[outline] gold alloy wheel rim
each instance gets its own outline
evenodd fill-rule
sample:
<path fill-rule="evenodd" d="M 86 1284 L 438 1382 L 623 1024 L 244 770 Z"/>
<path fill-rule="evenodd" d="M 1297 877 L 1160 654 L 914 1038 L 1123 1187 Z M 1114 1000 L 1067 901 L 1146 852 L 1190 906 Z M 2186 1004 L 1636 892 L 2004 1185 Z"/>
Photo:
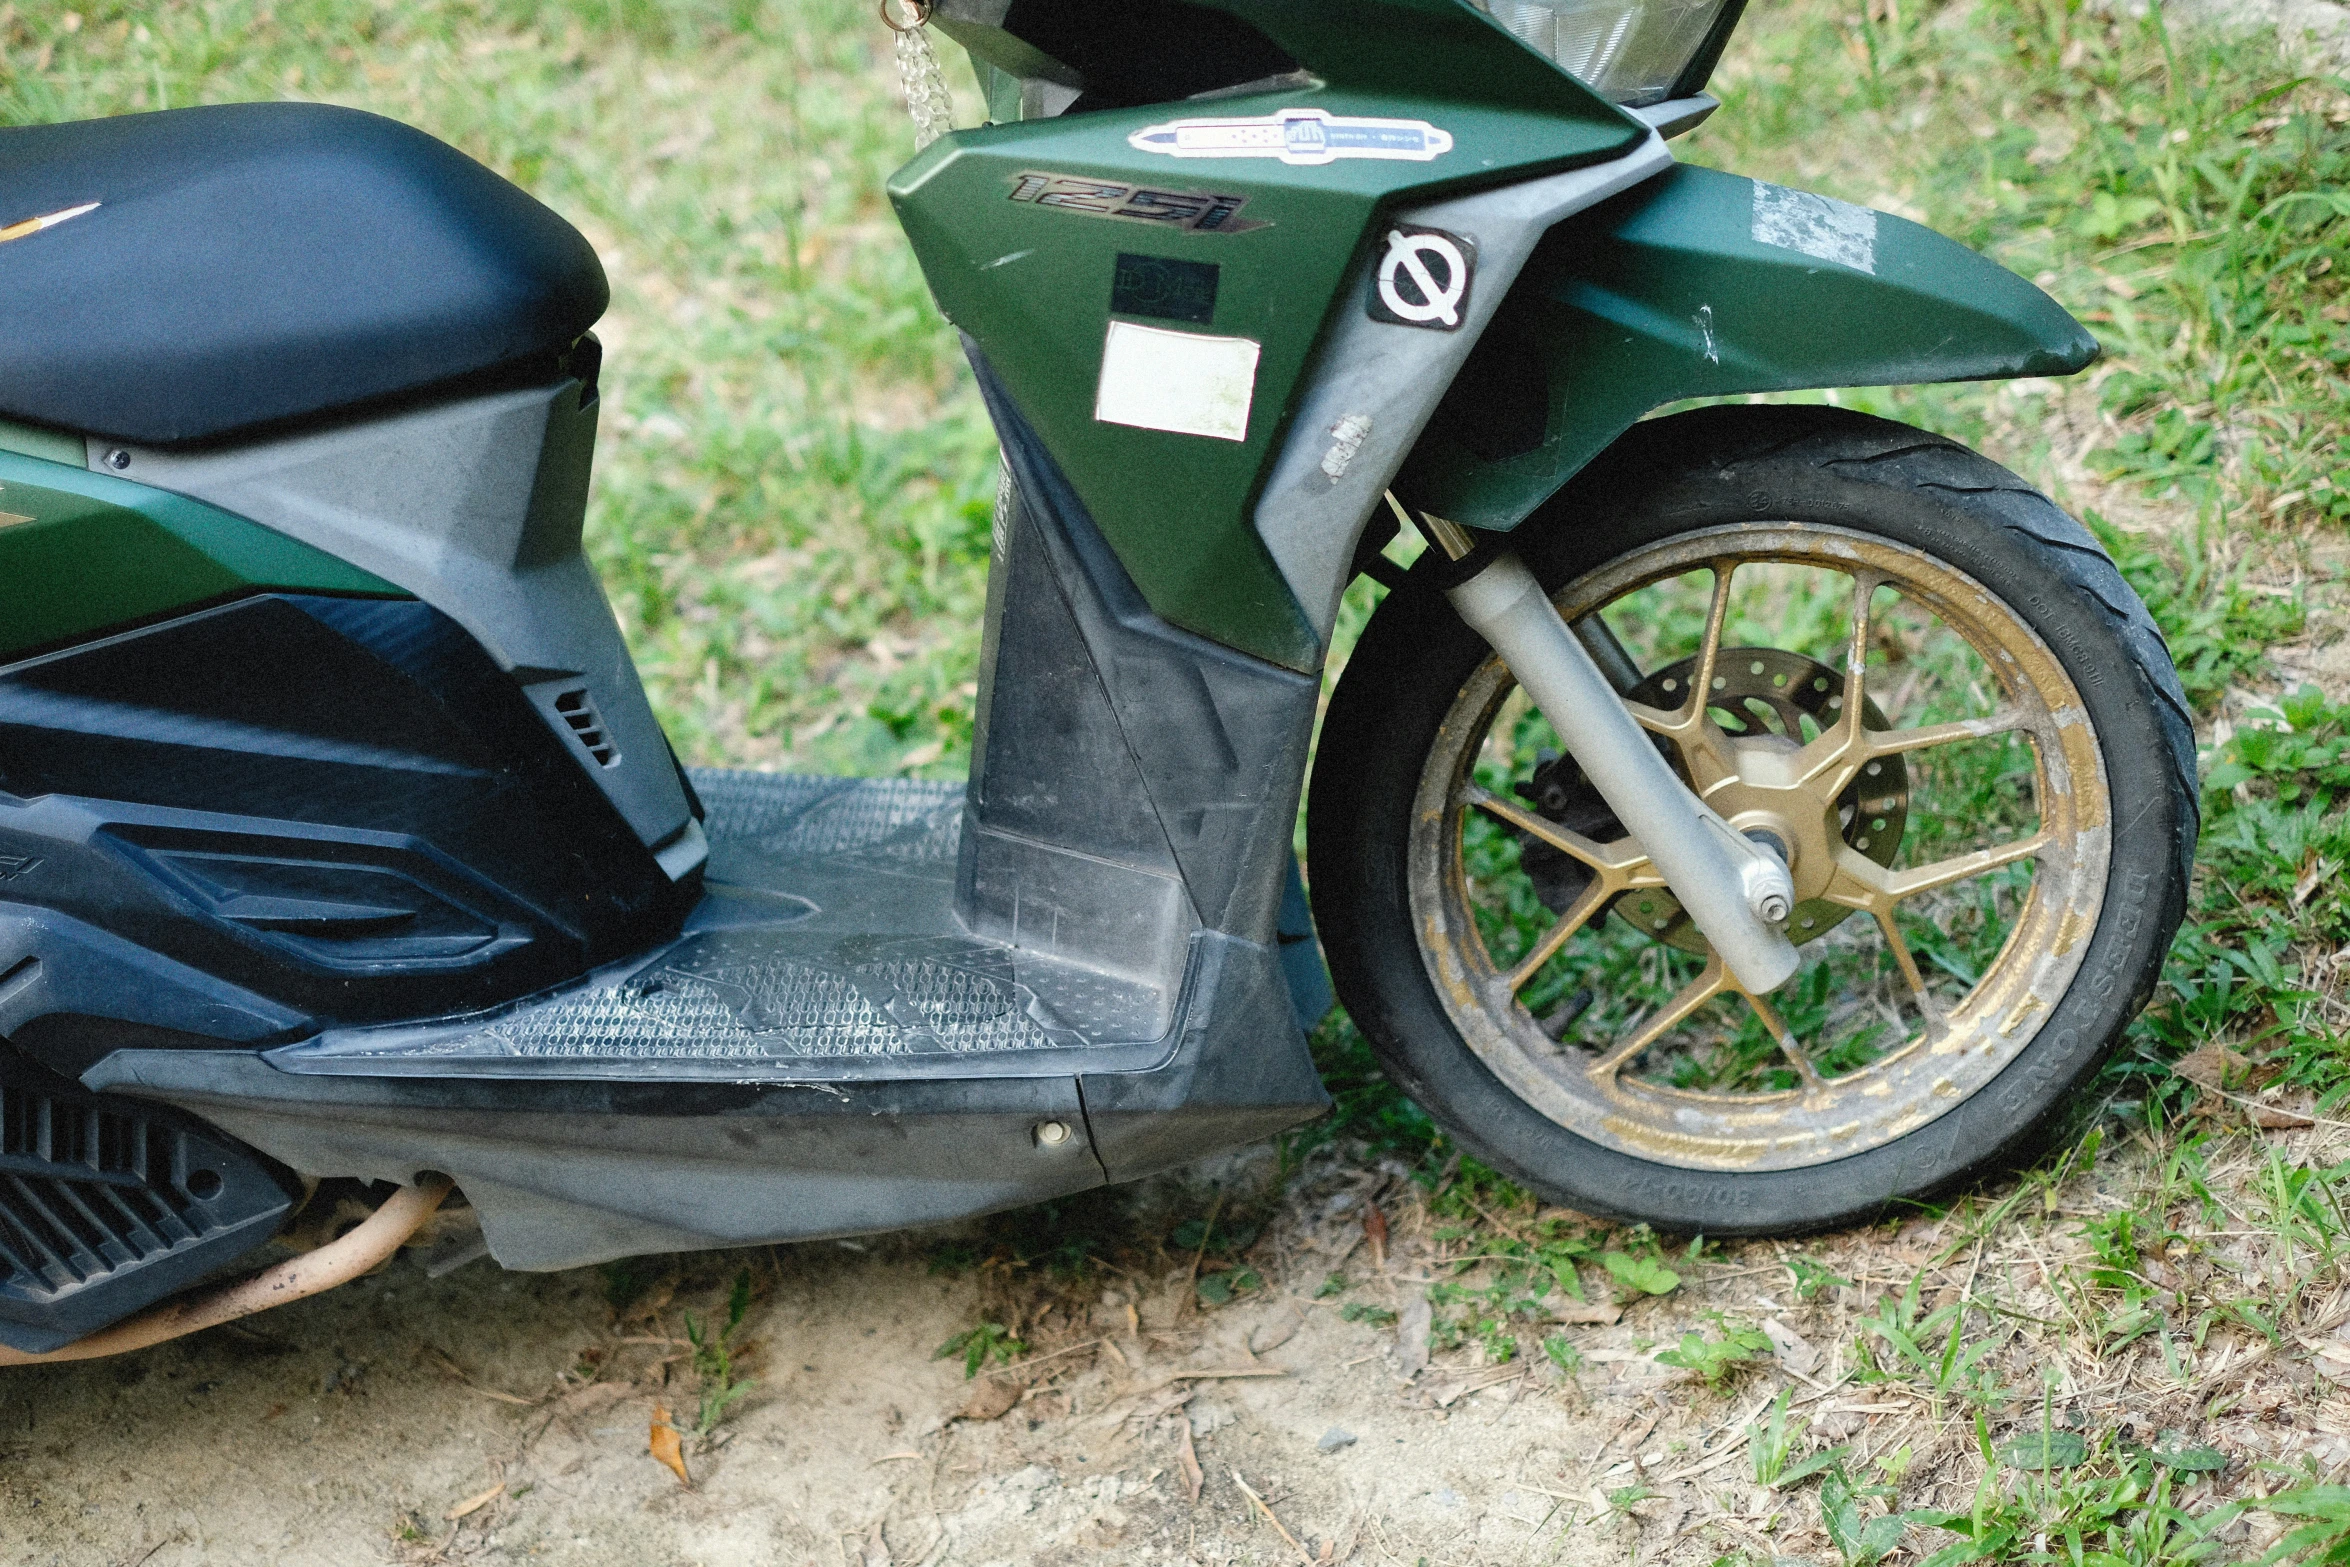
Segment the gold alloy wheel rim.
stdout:
<path fill-rule="evenodd" d="M 1498 657 L 1488 657 L 1463 686 L 1440 727 L 1416 796 L 1409 848 L 1409 896 L 1424 963 L 1449 1016 L 1475 1054 L 1530 1106 L 1563 1128 L 1622 1153 L 1696 1171 L 1804 1169 L 1878 1147 L 1919 1128 L 1976 1094 L 2035 1040 L 2078 971 L 2102 907 L 2110 848 L 2110 797 L 2101 751 L 2076 687 L 2047 645 L 2009 606 L 1960 570 L 1867 534 L 1813 524 L 1755 523 L 1699 531 L 1635 551 L 1559 591 L 1553 600 L 1571 624 L 1658 582 L 1703 570 L 1714 578 L 1689 697 L 1673 712 L 1627 702 L 1641 725 L 1669 742 L 1684 774 L 1734 826 L 1768 830 L 1792 844 L 1798 898 L 1867 915 L 1924 1022 L 1885 1052 L 1844 1074 L 1823 1075 L 1770 1000 L 1742 993 L 1718 959 L 1622 1036 L 1589 1053 L 1556 1043 L 1519 999 L 1520 990 L 1624 894 L 1664 886 L 1636 840 L 1597 843 L 1475 782 L 1472 769 L 1516 682 Z M 1767 564 L 1813 568 L 1851 579 L 1850 633 L 1837 720 L 1806 741 L 1730 736 L 1708 712 L 1739 568 Z M 1908 869 L 1892 869 L 1839 835 L 1836 806 L 1874 761 L 2014 733 L 2029 740 L 2037 827 L 2017 838 Z M 1999 691 L 1990 715 L 1904 729 L 1874 728 L 1865 660 L 1884 587 L 1956 634 L 1986 666 Z M 1521 959 L 1497 963 L 1480 932 L 1462 845 L 1469 812 L 1477 811 L 1580 862 L 1590 880 Z M 1894 919 L 1904 902 L 2030 860 L 2033 880 L 1997 954 L 1955 1004 L 1935 996 Z M 1715 999 L 1742 997 L 1794 1072 L 1795 1088 L 1729 1093 L 1659 1084 L 1626 1069 Z"/>

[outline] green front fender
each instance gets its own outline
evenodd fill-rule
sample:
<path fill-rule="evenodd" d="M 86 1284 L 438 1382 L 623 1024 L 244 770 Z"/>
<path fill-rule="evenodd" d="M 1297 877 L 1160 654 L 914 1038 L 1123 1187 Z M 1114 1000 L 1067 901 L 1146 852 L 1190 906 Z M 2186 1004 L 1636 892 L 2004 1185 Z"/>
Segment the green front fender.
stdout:
<path fill-rule="evenodd" d="M 1524 270 L 1400 476 L 1398 487 L 1416 508 L 1478 528 L 1505 530 L 1514 526 L 1646 412 L 1687 398 L 1741 393 L 2069 374 L 2095 360 L 2099 345 L 2063 308 L 2029 282 L 1934 231 L 1891 215 L 1686 164 L 1553 229 Z"/>

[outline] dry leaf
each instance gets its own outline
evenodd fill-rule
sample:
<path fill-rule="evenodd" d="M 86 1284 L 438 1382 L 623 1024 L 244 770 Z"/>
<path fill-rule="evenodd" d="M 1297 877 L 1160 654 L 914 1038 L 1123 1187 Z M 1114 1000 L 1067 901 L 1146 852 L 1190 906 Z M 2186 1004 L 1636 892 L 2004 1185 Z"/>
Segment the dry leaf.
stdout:
<path fill-rule="evenodd" d="M 657 1460 L 674 1472 L 681 1484 L 690 1488 L 691 1482 L 682 1453 L 681 1434 L 670 1422 L 669 1412 L 662 1406 L 656 1405 L 652 1414 L 649 1436 L 649 1453 Z"/>
<path fill-rule="evenodd" d="M 1205 1476 L 1197 1458 L 1189 1419 L 1179 1421 L 1180 1439 L 1177 1462 L 1184 1481 L 1188 1500 L 1195 1504 L 1200 1498 Z"/>
<path fill-rule="evenodd" d="M 1448 1408 L 1464 1396 L 1523 1377 L 1528 1368 L 1524 1361 L 1514 1361 L 1499 1369 L 1489 1368 L 1468 1375 L 1431 1392 L 1430 1401 L 1438 1408 Z"/>
<path fill-rule="evenodd" d="M 991 1422 L 1006 1413 L 1018 1403 L 1024 1391 L 1023 1387 L 990 1376 L 979 1380 L 957 1418 Z"/>
<path fill-rule="evenodd" d="M 1250 1354 L 1262 1354 L 1286 1344 L 1296 1333 L 1303 1322 L 1303 1312 L 1294 1301 L 1285 1301 L 1251 1332 L 1247 1346 Z"/>
<path fill-rule="evenodd" d="M 1774 1319 L 1766 1319 L 1761 1325 L 1761 1330 L 1770 1341 L 1780 1363 L 1799 1376 L 1809 1376 L 1818 1369 L 1821 1359 L 1818 1351 L 1790 1327 Z"/>
<path fill-rule="evenodd" d="M 1363 1228 L 1372 1248 L 1374 1268 L 1383 1271 L 1389 1230 L 1388 1223 L 1383 1211 L 1374 1206 L 1367 1211 L 1363 1220 Z"/>
<path fill-rule="evenodd" d="M 2173 1072 L 2198 1086 L 2217 1091 L 2225 1091 L 2228 1081 L 2241 1078 L 2249 1064 L 2245 1057 L 2215 1042 L 2204 1045 L 2173 1063 Z"/>
<path fill-rule="evenodd" d="M 2246 1106 L 2248 1118 L 2261 1130 L 2288 1130 L 2306 1128 L 2316 1124 L 2314 1117 L 2306 1111 L 2314 1108 L 2314 1097 L 2305 1091 L 2292 1096 L 2290 1104 Z"/>
<path fill-rule="evenodd" d="M 623 1323 L 650 1322 L 657 1318 L 673 1300 L 677 1281 L 670 1280 L 657 1285 L 618 1314 L 618 1320 Z"/>
<path fill-rule="evenodd" d="M 506 1484 L 502 1481 L 492 1487 L 458 1503 L 444 1514 L 444 1521 L 455 1522 L 471 1515 L 489 1504 L 505 1492 Z"/>
<path fill-rule="evenodd" d="M 1429 1364 L 1428 1338 L 1432 1327 L 1432 1307 L 1424 1292 L 1407 1299 L 1399 1315 L 1396 1342 L 1396 1352 L 1399 1372 L 1406 1380 L 1415 1377 Z"/>
<path fill-rule="evenodd" d="M 1609 1326 L 1619 1322 L 1623 1309 L 1613 1302 L 1588 1302 L 1565 1300 L 1554 1306 L 1549 1313 L 1550 1320 L 1563 1325 L 1590 1325 Z"/>

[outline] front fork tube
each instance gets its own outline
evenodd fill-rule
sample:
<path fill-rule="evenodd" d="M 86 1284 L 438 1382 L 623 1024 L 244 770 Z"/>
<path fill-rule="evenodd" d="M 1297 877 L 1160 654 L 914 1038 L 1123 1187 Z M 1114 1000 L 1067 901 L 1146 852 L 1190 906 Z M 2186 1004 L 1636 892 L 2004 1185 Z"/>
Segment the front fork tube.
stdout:
<path fill-rule="evenodd" d="M 1742 989 L 1756 996 L 1775 990 L 1794 974 L 1800 958 L 1782 928 L 1794 905 L 1794 891 L 1787 865 L 1771 848 L 1742 836 L 1680 779 L 1621 700 L 1616 689 L 1515 552 L 1504 551 L 1447 593 L 1456 610 L 1493 648 L 1550 723 L 1566 749 L 1665 881 Z M 1472 548 L 1466 529 L 1430 516 L 1420 526 L 1434 544 L 1457 561 Z"/>

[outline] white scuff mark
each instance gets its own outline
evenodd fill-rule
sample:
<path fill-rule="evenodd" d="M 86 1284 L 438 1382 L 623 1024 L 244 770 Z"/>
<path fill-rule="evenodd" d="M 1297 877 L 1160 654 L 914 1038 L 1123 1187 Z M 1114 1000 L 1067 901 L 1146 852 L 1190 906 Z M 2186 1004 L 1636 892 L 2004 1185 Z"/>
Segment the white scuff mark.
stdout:
<path fill-rule="evenodd" d="M 1876 211 L 1820 195 L 1781 187 L 1758 180 L 1754 182 L 1751 234 L 1755 242 L 1793 251 L 1874 275 L 1878 224 Z"/>
<path fill-rule="evenodd" d="M 1035 253 L 1033 247 L 1008 253 L 980 266 L 978 270 L 990 270 L 1019 261 Z"/>
<path fill-rule="evenodd" d="M 1368 414 L 1354 413 L 1343 417 L 1330 428 L 1331 445 L 1320 464 L 1321 470 L 1333 483 L 1343 478 L 1374 426 Z"/>
<path fill-rule="evenodd" d="M 1709 303 L 1699 307 L 1694 318 L 1701 335 L 1703 356 L 1708 363 L 1717 366 L 1721 363 L 1717 342 L 1713 328 L 1713 309 Z"/>

